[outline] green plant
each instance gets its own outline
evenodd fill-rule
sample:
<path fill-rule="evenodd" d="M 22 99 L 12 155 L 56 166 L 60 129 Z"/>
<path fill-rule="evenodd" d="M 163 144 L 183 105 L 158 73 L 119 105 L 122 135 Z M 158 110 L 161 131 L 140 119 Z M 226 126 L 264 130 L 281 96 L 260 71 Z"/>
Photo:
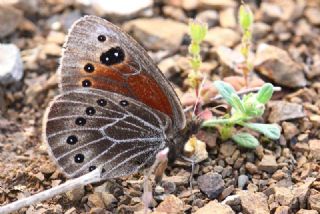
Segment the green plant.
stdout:
<path fill-rule="evenodd" d="M 208 28 L 207 25 L 193 20 L 192 19 L 189 23 L 189 33 L 191 40 L 191 42 L 188 48 L 189 53 L 191 57 L 190 62 L 192 69 L 193 70 L 189 73 L 188 78 L 189 82 L 192 88 L 196 89 L 197 96 L 198 96 L 197 89 L 198 91 L 202 78 L 202 76 L 199 70 L 199 69 L 201 65 L 202 61 L 200 53 L 201 49 L 200 45 L 203 40 L 204 40 L 207 33 Z"/>
<path fill-rule="evenodd" d="M 239 24 L 243 33 L 241 43 L 241 53 L 244 57 L 245 61 L 243 63 L 241 67 L 246 83 L 246 86 L 248 86 L 248 76 L 253 67 L 252 63 L 249 62 L 249 54 L 251 45 L 252 35 L 252 29 L 253 21 L 254 21 L 252 12 L 250 9 L 250 7 L 243 3 L 242 4 L 239 8 L 238 15 Z"/>
<path fill-rule="evenodd" d="M 271 98 L 274 90 L 272 84 L 267 83 L 262 86 L 259 91 L 255 93 L 251 93 L 244 95 L 242 100 L 238 95 L 233 87 L 229 84 L 222 81 L 215 81 L 214 85 L 218 90 L 220 94 L 226 101 L 231 107 L 230 113 L 225 115 L 221 118 L 214 118 L 203 122 L 201 127 L 213 127 L 217 128 L 220 134 L 222 140 L 232 139 L 234 141 L 239 145 L 243 147 L 250 148 L 254 148 L 259 145 L 259 141 L 255 137 L 248 133 L 243 132 L 235 133 L 235 125 L 238 125 L 249 128 L 257 132 L 261 133 L 270 139 L 274 140 L 279 139 L 281 130 L 277 124 L 268 124 L 254 123 L 248 122 L 255 118 L 259 117 L 263 115 L 265 109 L 265 105 Z"/>

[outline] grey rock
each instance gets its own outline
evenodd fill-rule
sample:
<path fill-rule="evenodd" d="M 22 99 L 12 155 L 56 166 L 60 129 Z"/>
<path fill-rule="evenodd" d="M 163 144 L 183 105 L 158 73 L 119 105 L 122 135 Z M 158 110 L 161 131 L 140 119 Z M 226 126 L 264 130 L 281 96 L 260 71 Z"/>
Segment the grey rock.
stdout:
<path fill-rule="evenodd" d="M 205 40 L 207 42 L 213 46 L 215 47 L 222 46 L 232 47 L 240 41 L 240 34 L 237 32 L 229 28 L 215 27 L 211 29 L 210 29 L 207 34 Z"/>
<path fill-rule="evenodd" d="M 198 22 L 206 23 L 208 24 L 208 28 L 210 28 L 217 25 L 219 20 L 219 16 L 217 11 L 213 10 L 204 10 L 206 11 L 199 12 L 196 17 L 196 20 L 200 21 Z"/>
<path fill-rule="evenodd" d="M 268 207 L 267 196 L 260 192 L 254 193 L 247 191 L 240 191 L 236 194 L 239 195 L 240 195 L 241 203 L 243 209 L 243 213 L 252 214 L 258 213 L 261 214 L 269 214 L 270 212 Z"/>
<path fill-rule="evenodd" d="M 303 67 L 299 64 L 293 61 L 287 52 L 287 51 L 274 46 L 262 43 L 258 47 L 256 56 L 254 64 L 257 71 L 261 74 L 267 77 L 272 80 L 277 84 L 292 88 L 301 87 L 306 86 L 307 82 L 304 75 Z"/>
<path fill-rule="evenodd" d="M 276 159 L 274 155 L 269 155 L 265 154 L 262 159 L 258 166 L 260 170 L 265 171 L 271 173 L 275 172 L 277 170 L 278 166 L 277 161 L 276 163 Z"/>
<path fill-rule="evenodd" d="M 140 18 L 142 19 L 137 19 L 127 22 L 123 27 L 126 31 L 132 34 L 134 38 L 135 38 L 146 48 L 150 50 L 169 50 L 173 51 L 177 49 L 180 45 L 182 41 L 184 36 L 188 31 L 188 25 L 169 19 L 155 18 L 148 19 Z"/>
<path fill-rule="evenodd" d="M 206 194 L 210 199 L 214 199 L 218 197 L 222 192 L 224 189 L 224 182 L 221 175 L 216 173 L 210 172 L 204 175 L 200 176 L 199 177 L 197 181 L 200 189 L 200 190 Z"/>
<path fill-rule="evenodd" d="M 300 104 L 292 103 L 285 101 L 273 101 L 268 103 L 268 107 L 272 109 L 271 110 L 268 119 L 270 122 L 275 123 L 282 121 L 295 119 L 302 118 L 306 116 L 302 105 Z"/>
<path fill-rule="evenodd" d="M 248 183 L 249 179 L 247 175 L 240 175 L 238 178 L 238 188 L 243 189 L 246 184 Z"/>
<path fill-rule="evenodd" d="M 0 5 L 0 38 L 4 37 L 14 32 L 18 25 L 22 22 L 23 14 L 20 10 L 17 9 L 7 5 Z"/>
<path fill-rule="evenodd" d="M 0 84 L 6 85 L 7 84 L 13 83 L 18 81 L 22 78 L 23 74 L 23 65 L 19 49 L 13 44 L 0 44 L 0 68 L 1 66 L 0 73 Z"/>
<path fill-rule="evenodd" d="M 137 1 L 127 0 L 120 0 L 112 1 L 112 3 L 109 2 L 111 1 L 99 0 L 77 0 L 77 2 L 86 6 L 93 8 L 93 9 L 95 13 L 96 14 L 100 16 L 112 16 L 125 17 L 132 16 L 137 14 L 143 10 L 152 6 L 153 2 L 152 0 L 141 0 Z"/>
<path fill-rule="evenodd" d="M 234 7 L 236 6 L 236 2 L 232 0 L 199 0 L 199 6 L 203 8 L 210 9 L 222 9 L 230 7 Z"/>

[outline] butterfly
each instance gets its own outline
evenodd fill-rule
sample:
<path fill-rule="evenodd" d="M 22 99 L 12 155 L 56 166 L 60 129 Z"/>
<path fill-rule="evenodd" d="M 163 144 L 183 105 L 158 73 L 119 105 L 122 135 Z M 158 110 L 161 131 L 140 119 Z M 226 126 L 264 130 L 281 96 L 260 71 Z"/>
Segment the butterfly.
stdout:
<path fill-rule="evenodd" d="M 173 88 L 142 47 L 133 39 L 119 28 L 106 20 L 95 16 L 86 16 L 73 23 L 64 46 L 63 53 L 58 71 L 60 94 L 53 99 L 46 111 L 43 124 L 43 139 L 47 143 L 49 152 L 57 164 L 67 177 L 79 177 L 103 165 L 103 178 L 114 178 L 133 174 L 151 165 L 157 153 L 168 146 L 171 153 L 177 152 L 181 146 L 181 135 L 186 126 L 186 119 L 180 102 Z"/>

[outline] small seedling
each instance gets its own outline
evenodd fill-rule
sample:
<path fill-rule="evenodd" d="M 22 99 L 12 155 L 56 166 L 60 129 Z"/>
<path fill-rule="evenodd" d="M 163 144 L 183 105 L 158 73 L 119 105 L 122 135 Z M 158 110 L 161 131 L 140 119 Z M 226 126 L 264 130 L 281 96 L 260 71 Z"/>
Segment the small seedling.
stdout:
<path fill-rule="evenodd" d="M 274 89 L 273 85 L 269 83 L 264 84 L 261 88 L 257 93 L 251 93 L 244 95 L 242 100 L 238 95 L 233 87 L 229 84 L 222 81 L 215 81 L 214 85 L 218 90 L 220 94 L 226 101 L 231 107 L 231 112 L 223 117 L 221 118 L 214 118 L 203 122 L 202 127 L 213 127 L 217 128 L 220 134 L 222 140 L 232 139 L 234 141 L 239 145 L 243 147 L 250 148 L 255 148 L 259 145 L 259 141 L 255 137 L 248 133 L 243 132 L 235 133 L 235 125 L 238 125 L 249 128 L 257 132 L 261 133 L 268 138 L 274 140 L 279 139 L 281 130 L 277 124 L 270 124 L 252 123 L 248 121 L 258 117 L 262 116 L 264 112 L 265 108 L 265 104 L 271 99 Z"/>
<path fill-rule="evenodd" d="M 189 22 L 189 33 L 191 40 L 191 42 L 188 48 L 189 53 L 191 57 L 190 62 L 192 69 L 188 76 L 188 80 L 192 88 L 196 89 L 196 93 L 199 88 L 202 78 L 199 68 L 200 68 L 202 61 L 200 53 L 201 49 L 200 45 L 203 40 L 204 40 L 207 33 L 208 28 L 207 25 L 193 20 Z"/>
<path fill-rule="evenodd" d="M 251 62 L 249 60 L 249 54 L 251 45 L 252 35 L 253 15 L 251 9 L 250 11 L 250 7 L 243 3 L 242 4 L 239 9 L 238 14 L 239 25 L 240 25 L 243 35 L 242 34 L 241 47 L 241 53 L 244 57 L 245 60 L 241 66 L 240 66 L 244 76 L 246 82 L 246 86 L 248 86 L 248 76 L 253 66 Z"/>

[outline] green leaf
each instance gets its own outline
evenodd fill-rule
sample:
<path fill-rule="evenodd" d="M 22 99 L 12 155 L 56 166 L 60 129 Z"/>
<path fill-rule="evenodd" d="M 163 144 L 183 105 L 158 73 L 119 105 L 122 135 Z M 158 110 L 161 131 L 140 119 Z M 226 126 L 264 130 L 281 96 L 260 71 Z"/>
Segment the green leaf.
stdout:
<path fill-rule="evenodd" d="M 233 87 L 229 84 L 223 81 L 214 81 L 214 85 L 218 90 L 220 94 L 230 105 L 236 109 L 237 109 L 237 105 L 234 102 L 234 96 L 239 96 L 236 93 L 236 92 Z"/>
<path fill-rule="evenodd" d="M 280 126 L 277 124 L 269 124 L 251 123 L 245 123 L 241 125 L 249 128 L 253 130 L 261 133 L 267 137 L 273 140 L 276 140 L 280 138 L 281 130 Z"/>
<path fill-rule="evenodd" d="M 231 101 L 232 99 L 233 106 L 236 110 L 241 112 L 244 113 L 246 112 L 244 111 L 246 111 L 242 101 L 241 101 L 240 97 L 236 94 L 232 94 L 231 97 Z"/>
<path fill-rule="evenodd" d="M 190 21 L 189 26 L 189 30 L 190 36 L 193 42 L 200 44 L 204 39 L 207 33 L 208 28 L 207 24 L 198 22 L 193 20 L 194 21 Z"/>
<path fill-rule="evenodd" d="M 204 121 L 201 125 L 201 127 L 215 127 L 216 125 L 223 124 L 227 124 L 231 122 L 230 119 L 211 119 Z"/>
<path fill-rule="evenodd" d="M 273 94 L 273 85 L 271 83 L 268 83 L 264 84 L 258 92 L 256 97 L 257 101 L 258 101 L 263 104 L 266 104 L 271 98 Z"/>
<path fill-rule="evenodd" d="M 238 145 L 243 147 L 252 149 L 256 148 L 259 144 L 259 142 L 255 137 L 248 133 L 239 133 L 234 135 L 233 134 L 232 138 Z"/>
<path fill-rule="evenodd" d="M 241 28 L 245 31 L 249 29 L 252 26 L 253 22 L 253 15 L 251 9 L 246 5 L 241 5 L 239 9 L 239 21 Z"/>

